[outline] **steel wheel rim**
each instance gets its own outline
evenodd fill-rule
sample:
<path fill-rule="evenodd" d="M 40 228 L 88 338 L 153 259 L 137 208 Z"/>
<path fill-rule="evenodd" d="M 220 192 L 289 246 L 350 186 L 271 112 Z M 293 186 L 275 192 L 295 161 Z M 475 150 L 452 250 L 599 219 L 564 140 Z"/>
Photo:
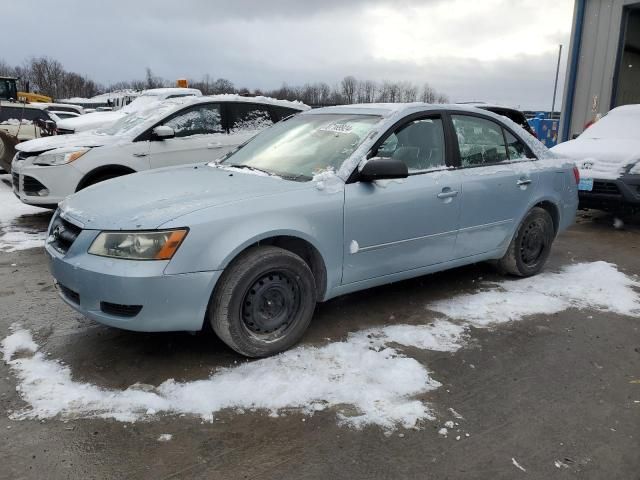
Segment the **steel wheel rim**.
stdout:
<path fill-rule="evenodd" d="M 259 275 L 245 293 L 242 300 L 241 315 L 243 327 L 250 334 L 265 339 L 277 339 L 290 329 L 295 322 L 302 308 L 301 295 L 301 289 L 294 275 L 286 271 L 273 271 Z"/>
<path fill-rule="evenodd" d="M 543 222 L 538 220 L 534 220 L 527 225 L 521 239 L 520 246 L 520 258 L 524 264 L 530 267 L 534 267 L 539 261 L 543 255 L 547 246 L 547 236 L 545 230 L 545 226 Z"/>

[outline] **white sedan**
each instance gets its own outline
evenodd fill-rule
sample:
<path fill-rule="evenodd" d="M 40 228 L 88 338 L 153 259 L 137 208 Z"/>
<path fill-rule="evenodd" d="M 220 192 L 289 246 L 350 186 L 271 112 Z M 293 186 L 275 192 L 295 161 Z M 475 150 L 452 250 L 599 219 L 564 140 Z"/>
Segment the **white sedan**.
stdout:
<path fill-rule="evenodd" d="M 126 116 L 107 128 L 90 132 L 49 137 L 19 144 L 12 165 L 14 191 L 21 201 L 27 204 L 53 208 L 67 196 L 96 183 L 116 177 L 145 170 L 214 160 L 233 150 L 263 129 L 285 117 L 310 108 L 302 103 L 283 101 L 262 97 L 243 97 L 235 95 L 220 95 L 208 97 L 182 97 L 149 104 L 146 108 Z"/>
<path fill-rule="evenodd" d="M 640 105 L 627 105 L 613 109 L 600 120 L 590 126 L 576 139 L 559 144 L 551 149 L 556 154 L 573 159 L 579 168 L 581 180 L 579 186 L 580 207 L 616 211 L 621 210 L 632 211 L 640 211 Z"/>

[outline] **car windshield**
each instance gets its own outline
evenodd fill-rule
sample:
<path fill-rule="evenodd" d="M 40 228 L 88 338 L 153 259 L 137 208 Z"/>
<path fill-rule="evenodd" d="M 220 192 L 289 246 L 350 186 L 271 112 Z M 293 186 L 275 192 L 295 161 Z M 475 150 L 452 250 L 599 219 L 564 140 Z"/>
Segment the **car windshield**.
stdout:
<path fill-rule="evenodd" d="M 636 111 L 631 112 L 619 111 L 605 116 L 585 130 L 580 136 L 580 138 L 595 139 L 636 139 L 640 138 L 640 112 Z"/>
<path fill-rule="evenodd" d="M 112 135 L 136 135 L 142 132 L 147 125 L 161 119 L 175 104 L 168 102 L 153 102 L 143 109 L 130 113 L 119 119 L 112 124 L 97 130 L 97 134 Z"/>
<path fill-rule="evenodd" d="M 260 134 L 221 161 L 224 165 L 251 168 L 286 177 L 294 177 L 298 179 L 311 179 L 316 173 L 330 169 L 338 170 L 342 164 L 356 149 L 363 141 L 381 117 L 372 115 L 344 114 L 304 114 L 276 124 Z"/>

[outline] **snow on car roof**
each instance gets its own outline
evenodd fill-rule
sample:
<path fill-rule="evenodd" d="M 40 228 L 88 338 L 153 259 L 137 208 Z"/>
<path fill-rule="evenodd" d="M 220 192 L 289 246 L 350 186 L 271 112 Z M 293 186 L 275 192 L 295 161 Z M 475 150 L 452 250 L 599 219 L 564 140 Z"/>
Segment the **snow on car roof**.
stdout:
<path fill-rule="evenodd" d="M 202 92 L 198 89 L 193 88 L 175 87 L 167 87 L 165 88 L 159 88 L 143 90 L 139 95 L 142 96 L 155 96 L 162 97 L 160 96 L 179 95 L 187 95 L 202 96 Z"/>
<path fill-rule="evenodd" d="M 205 98 L 226 102 L 241 102 L 267 104 L 300 110 L 310 110 L 309 106 L 299 101 L 294 101 L 282 100 L 264 96 L 244 96 L 236 94 L 220 94 L 216 95 L 210 95 Z"/>

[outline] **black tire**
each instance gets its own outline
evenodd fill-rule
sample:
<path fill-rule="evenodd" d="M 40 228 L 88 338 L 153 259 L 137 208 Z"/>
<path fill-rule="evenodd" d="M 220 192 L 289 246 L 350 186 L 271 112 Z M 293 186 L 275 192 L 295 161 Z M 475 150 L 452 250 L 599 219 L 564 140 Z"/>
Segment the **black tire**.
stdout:
<path fill-rule="evenodd" d="M 553 220 L 547 211 L 538 207 L 534 207 L 529 212 L 518 228 L 510 244 L 506 253 L 498 262 L 499 269 L 505 273 L 522 277 L 528 277 L 538 274 L 544 266 L 548 258 L 555 235 Z"/>
<path fill-rule="evenodd" d="M 90 186 L 115 178 L 125 175 L 125 173 L 108 172 L 108 173 L 99 174 L 92 177 L 81 186 L 78 190 L 79 191 Z"/>
<path fill-rule="evenodd" d="M 219 338 L 235 351 L 248 357 L 266 357 L 288 349 L 299 341 L 308 327 L 315 309 L 316 299 L 314 277 L 309 267 L 302 258 L 284 249 L 271 246 L 259 246 L 250 249 L 233 261 L 225 270 L 216 287 L 208 313 L 211 325 Z"/>

